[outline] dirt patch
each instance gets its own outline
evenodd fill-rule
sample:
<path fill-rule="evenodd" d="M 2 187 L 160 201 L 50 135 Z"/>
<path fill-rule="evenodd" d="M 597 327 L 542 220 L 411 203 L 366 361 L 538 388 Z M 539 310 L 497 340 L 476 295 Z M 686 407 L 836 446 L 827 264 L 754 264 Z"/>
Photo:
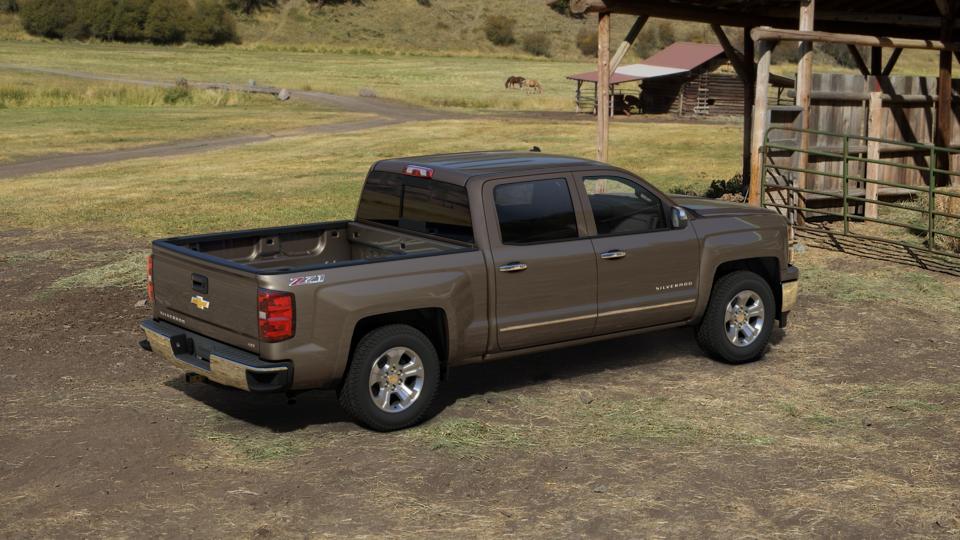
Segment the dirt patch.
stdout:
<path fill-rule="evenodd" d="M 449 536 L 459 535 L 588 536 L 955 536 L 960 530 L 960 435 L 956 421 L 960 407 L 960 327 L 944 323 L 957 314 L 948 302 L 960 281 L 937 274 L 946 294 L 920 278 L 906 278 L 908 298 L 877 296 L 890 285 L 880 277 L 907 272 L 897 265 L 813 250 L 798 262 L 813 277 L 805 282 L 800 306 L 763 361 L 735 368 L 704 359 L 686 328 L 455 370 L 436 414 L 425 426 L 399 433 L 377 435 L 354 426 L 337 407 L 332 393 L 308 392 L 291 403 L 282 395 L 256 396 L 213 386 L 185 384 L 177 371 L 137 348 L 139 322 L 149 311 L 134 306 L 145 294 L 134 282 L 99 288 L 77 279 L 58 289 L 54 282 L 104 266 L 116 254 L 145 248 L 147 241 L 118 242 L 99 237 L 83 245 L 71 238 L 0 237 L 0 336 L 0 516 L 0 535 L 7 537 L 96 536 L 210 536 L 273 537 L 334 535 Z M 837 275 L 860 279 L 858 288 L 834 289 Z M 41 259 L 16 255 L 54 251 Z"/>

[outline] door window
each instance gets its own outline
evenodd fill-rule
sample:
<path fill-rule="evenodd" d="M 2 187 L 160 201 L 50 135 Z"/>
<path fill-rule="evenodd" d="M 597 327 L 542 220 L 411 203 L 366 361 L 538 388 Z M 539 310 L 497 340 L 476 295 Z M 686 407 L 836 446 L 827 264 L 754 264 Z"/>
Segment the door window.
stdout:
<path fill-rule="evenodd" d="M 589 200 L 596 226 L 598 235 L 613 235 L 642 233 L 666 228 L 662 204 L 659 198 L 635 182 L 617 177 L 596 176 L 594 177 L 585 177 L 582 181 Z"/>
<path fill-rule="evenodd" d="M 576 238 L 578 237 L 578 231 L 575 212 L 566 179 L 548 179 L 504 184 L 494 187 L 494 198 L 503 244 L 529 244 Z"/>

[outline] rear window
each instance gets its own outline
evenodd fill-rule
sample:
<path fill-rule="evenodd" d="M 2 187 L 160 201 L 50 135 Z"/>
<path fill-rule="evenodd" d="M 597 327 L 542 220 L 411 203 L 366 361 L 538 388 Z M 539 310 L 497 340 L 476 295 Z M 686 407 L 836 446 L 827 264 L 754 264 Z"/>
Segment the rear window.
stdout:
<path fill-rule="evenodd" d="M 529 244 L 577 238 L 578 232 L 576 218 L 568 186 L 565 179 L 549 179 L 505 184 L 497 186 L 494 190 L 494 199 L 501 231 L 501 239 L 504 244 Z"/>
<path fill-rule="evenodd" d="M 358 219 L 379 223 L 419 233 L 438 236 L 462 242 L 474 243 L 467 193 L 465 187 L 388 172 L 374 171 L 367 179 L 362 192 L 357 214 Z"/>

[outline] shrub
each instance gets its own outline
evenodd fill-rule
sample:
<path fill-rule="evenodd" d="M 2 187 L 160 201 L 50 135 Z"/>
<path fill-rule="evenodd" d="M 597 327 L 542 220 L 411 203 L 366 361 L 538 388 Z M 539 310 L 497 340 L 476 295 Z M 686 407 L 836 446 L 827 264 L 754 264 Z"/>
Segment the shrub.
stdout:
<path fill-rule="evenodd" d="M 130 42 L 141 41 L 145 39 L 145 25 L 150 7 L 150 0 L 119 0 L 114 10 L 113 20 L 110 32 L 110 39 Z"/>
<path fill-rule="evenodd" d="M 523 49 L 533 55 L 546 57 L 550 56 L 550 49 L 551 45 L 550 40 L 546 33 L 541 31 L 529 33 L 523 37 L 522 44 Z"/>
<path fill-rule="evenodd" d="M 277 3 L 277 0 L 227 0 L 226 5 L 231 10 L 249 15 L 255 12 L 259 12 L 266 8 L 276 7 Z"/>
<path fill-rule="evenodd" d="M 225 8 L 214 0 L 197 0 L 195 7 L 195 12 L 188 26 L 186 38 L 194 43 L 216 45 L 231 42 L 237 42 L 236 24 L 233 18 Z"/>
<path fill-rule="evenodd" d="M 584 56 L 597 57 L 598 42 L 598 36 L 597 31 L 584 27 L 578 33 L 576 37 L 576 46 Z"/>
<path fill-rule="evenodd" d="M 76 6 L 74 0 L 26 0 L 21 7 L 20 14 L 21 23 L 25 31 L 33 35 L 51 38 L 63 38 L 65 29 L 74 22 L 76 15 Z"/>
<path fill-rule="evenodd" d="M 570 0 L 553 0 L 548 2 L 548 6 L 554 11 L 560 14 L 577 19 L 584 19 L 584 14 L 574 14 L 570 9 Z"/>
<path fill-rule="evenodd" d="M 149 10 L 144 29 L 146 38 L 152 42 L 158 44 L 182 43 L 186 36 L 186 28 L 190 13 L 190 7 L 186 0 L 154 0 Z"/>
<path fill-rule="evenodd" d="M 646 58 L 677 41 L 676 31 L 672 23 L 668 21 L 657 20 L 649 22 L 640 35 L 635 46 L 635 50 L 641 57 Z"/>
<path fill-rule="evenodd" d="M 513 18 L 500 15 L 494 15 L 486 18 L 483 29 L 488 40 L 492 43 L 499 46 L 505 46 L 515 43 L 514 30 L 516 22 Z"/>
<path fill-rule="evenodd" d="M 78 19 L 81 20 L 87 31 L 90 36 L 103 40 L 107 40 L 111 39 L 114 17 L 117 6 L 117 0 L 84 0 L 78 10 Z"/>
<path fill-rule="evenodd" d="M 427 7 L 431 7 L 432 5 L 431 0 L 417 0 L 417 3 L 422 6 Z"/>
<path fill-rule="evenodd" d="M 703 197 L 714 198 L 719 198 L 726 194 L 733 195 L 742 194 L 744 189 L 743 178 L 741 174 L 737 174 L 727 180 L 717 179 L 712 181 L 704 193 Z"/>
<path fill-rule="evenodd" d="M 0 12 L 4 12 L 15 13 L 19 11 L 17 0 L 0 0 Z"/>
<path fill-rule="evenodd" d="M 183 78 L 176 79 L 175 86 L 164 89 L 163 100 L 165 104 L 175 104 L 190 98 L 190 89 L 187 80 Z"/>

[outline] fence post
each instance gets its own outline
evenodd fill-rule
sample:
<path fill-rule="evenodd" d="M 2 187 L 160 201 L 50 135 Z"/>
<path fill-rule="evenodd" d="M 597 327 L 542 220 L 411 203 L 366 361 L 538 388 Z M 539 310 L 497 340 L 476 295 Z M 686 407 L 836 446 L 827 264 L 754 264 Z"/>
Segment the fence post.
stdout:
<path fill-rule="evenodd" d="M 932 146 L 930 150 L 929 163 L 930 172 L 928 182 L 928 218 L 927 245 L 930 250 L 935 250 L 935 213 L 936 209 L 935 204 L 935 196 L 936 176 L 935 172 L 936 166 L 936 147 Z"/>
<path fill-rule="evenodd" d="M 843 227 L 845 236 L 849 234 L 849 223 L 848 216 L 849 210 L 848 197 L 849 185 L 848 187 L 849 165 L 848 155 L 849 147 L 849 135 L 844 135 L 843 140 L 842 185 L 843 209 Z"/>

